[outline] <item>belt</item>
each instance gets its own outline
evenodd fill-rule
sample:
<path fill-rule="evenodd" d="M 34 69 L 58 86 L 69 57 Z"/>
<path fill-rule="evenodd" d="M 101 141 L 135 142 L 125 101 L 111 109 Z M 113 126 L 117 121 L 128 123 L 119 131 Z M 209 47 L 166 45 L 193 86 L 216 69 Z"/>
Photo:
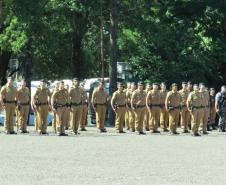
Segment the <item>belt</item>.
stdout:
<path fill-rule="evenodd" d="M 188 107 L 186 105 L 182 105 L 181 108 Z"/>
<path fill-rule="evenodd" d="M 62 107 L 60 108 L 67 107 L 68 107 L 68 104 L 56 104 L 56 105 L 57 108 Z"/>
<path fill-rule="evenodd" d="M 179 106 L 175 107 L 172 108 L 176 109 L 180 109 L 181 107 L 182 106 Z"/>
<path fill-rule="evenodd" d="M 161 104 L 151 104 L 148 106 L 153 107 L 161 107 Z"/>
<path fill-rule="evenodd" d="M 12 104 L 16 104 L 18 102 L 16 101 L 8 101 L 6 99 L 4 103 Z"/>
<path fill-rule="evenodd" d="M 126 107 L 126 105 L 117 105 L 117 107 Z"/>
<path fill-rule="evenodd" d="M 169 106 L 168 109 L 171 110 L 180 109 L 182 107 L 180 106 L 175 106 L 177 107 Z"/>
<path fill-rule="evenodd" d="M 81 101 L 80 103 L 72 103 L 69 105 L 74 106 L 78 106 L 82 105 Z"/>
<path fill-rule="evenodd" d="M 193 106 L 193 108 L 198 109 L 205 108 L 205 106 Z"/>
<path fill-rule="evenodd" d="M 38 104 L 41 106 L 44 105 L 48 105 L 47 101 L 46 103 L 42 103 Z"/>
<path fill-rule="evenodd" d="M 96 105 L 105 106 L 106 106 L 106 103 L 100 104 L 102 103 L 96 103 Z"/>
<path fill-rule="evenodd" d="M 28 106 L 29 105 L 29 101 L 28 103 L 18 103 L 18 105 L 24 106 Z"/>
<path fill-rule="evenodd" d="M 136 108 L 142 108 L 146 107 L 146 105 L 137 105 Z"/>

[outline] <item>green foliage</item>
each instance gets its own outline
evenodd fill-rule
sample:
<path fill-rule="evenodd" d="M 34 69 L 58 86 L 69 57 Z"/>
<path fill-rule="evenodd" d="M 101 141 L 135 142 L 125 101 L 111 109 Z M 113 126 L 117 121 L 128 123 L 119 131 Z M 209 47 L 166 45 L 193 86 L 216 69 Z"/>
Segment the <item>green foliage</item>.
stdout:
<path fill-rule="evenodd" d="M 117 6 L 118 20 L 118 61 L 122 61 L 130 63 L 134 79 L 139 80 L 147 80 L 160 82 L 164 81 L 168 83 L 190 80 L 193 82 L 205 82 L 212 86 L 216 86 L 224 82 L 226 78 L 226 47 L 225 43 L 226 39 L 226 2 L 223 0 L 214 1 L 210 0 L 203 1 L 189 0 L 123 0 L 118 2 Z M 76 33 L 81 39 L 81 69 L 83 78 L 94 77 L 100 76 L 101 72 L 100 57 L 100 16 L 104 17 L 104 44 L 105 72 L 108 76 L 109 48 L 109 2 L 104 0 L 92 1 L 85 0 L 81 1 L 75 0 L 43 0 L 39 1 L 21 0 L 9 0 L 4 2 L 4 13 L 3 15 L 5 28 L 0 34 L 0 51 L 6 50 L 12 52 L 14 56 L 18 57 L 24 50 L 28 40 L 32 40 L 31 52 L 34 61 L 33 70 L 33 79 L 44 78 L 55 79 L 72 78 L 72 63 L 71 59 L 72 51 L 72 38 Z M 76 22 L 73 22 L 73 16 L 77 17 Z"/>

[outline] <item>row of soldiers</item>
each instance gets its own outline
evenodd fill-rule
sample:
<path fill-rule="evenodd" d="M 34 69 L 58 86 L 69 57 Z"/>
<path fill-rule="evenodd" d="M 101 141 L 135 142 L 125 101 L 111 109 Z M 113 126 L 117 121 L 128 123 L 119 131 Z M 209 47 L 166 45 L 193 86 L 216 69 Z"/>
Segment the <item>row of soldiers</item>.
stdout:
<path fill-rule="evenodd" d="M 204 84 L 197 85 L 183 82 L 181 91 L 178 91 L 177 84 L 171 84 L 172 91 L 167 91 L 164 82 L 160 86 L 160 90 L 158 84 L 148 84 L 144 90 L 144 83 L 139 82 L 137 88 L 135 83 L 128 83 L 125 90 L 122 83 L 118 83 L 118 89 L 113 95 L 111 99 L 111 104 L 112 108 L 115 112 L 116 116 L 115 126 L 119 133 L 124 133 L 123 129 L 124 125 L 133 132 L 137 131 L 140 134 L 145 134 L 143 129 L 149 130 L 153 133 L 159 133 L 159 125 L 164 133 L 170 131 L 171 134 L 178 134 L 177 129 L 179 121 L 184 133 L 189 133 L 189 126 L 191 127 L 192 135 L 199 136 L 199 131 L 203 134 L 207 134 L 210 125 L 215 129 L 215 119 L 217 106 L 215 106 L 215 92 L 213 88 L 208 91 Z M 51 111 L 53 115 L 52 126 L 54 131 L 61 136 L 66 136 L 65 129 L 70 129 L 74 134 L 78 134 L 79 125 L 82 132 L 86 131 L 88 104 L 88 97 L 84 90 L 80 87 L 80 83 L 77 78 L 73 79 L 73 84 L 71 88 L 65 85 L 63 81 L 56 83 L 54 89 L 51 93 L 45 82 L 41 81 L 39 86 L 33 96 L 30 98 L 29 89 L 26 86 L 25 80 L 21 80 L 21 85 L 17 90 L 13 85 L 12 79 L 8 78 L 6 85 L 1 88 L 1 94 L 0 98 L 2 107 L 5 109 L 5 129 L 7 134 L 14 134 L 13 119 L 15 111 L 16 113 L 18 127 L 21 133 L 27 133 L 27 122 L 29 111 L 30 99 L 31 99 L 31 106 L 35 115 L 35 129 L 41 134 L 47 134 L 47 120 L 48 112 Z M 104 89 L 104 83 L 100 82 L 98 87 L 94 91 L 92 95 L 91 103 L 96 114 L 96 125 L 100 132 L 106 132 L 105 123 L 105 118 L 108 101 L 108 96 Z M 211 124 L 207 125 L 208 116 Z"/>
<path fill-rule="evenodd" d="M 179 123 L 184 133 L 189 133 L 190 128 L 193 136 L 200 136 L 200 134 L 207 134 L 212 129 L 216 129 L 215 118 L 216 120 L 216 112 L 222 112 L 222 105 L 226 106 L 222 104 L 222 95 L 225 95 L 226 89 L 223 85 L 221 92 L 219 92 L 215 102 L 215 91 L 212 87 L 209 91 L 203 83 L 193 85 L 189 82 L 182 82 L 182 89 L 178 90 L 177 84 L 173 83 L 171 86 L 171 91 L 167 91 L 166 86 L 163 82 L 160 86 L 157 83 L 147 84 L 145 90 L 143 82 L 139 82 L 137 88 L 135 83 L 127 83 L 127 89 L 123 90 L 123 84 L 118 82 L 118 91 L 115 92 L 111 100 L 111 105 L 116 114 L 116 122 L 115 124 L 120 133 L 124 133 L 123 126 L 124 120 L 126 128 L 134 132 L 136 131 L 140 134 L 146 134 L 143 130 L 145 127 L 146 131 L 150 131 L 153 133 L 159 133 L 159 126 L 163 132 L 169 132 L 172 134 L 178 134 L 177 130 Z M 220 131 L 225 131 L 225 120 L 221 118 Z"/>
<path fill-rule="evenodd" d="M 78 134 L 78 129 L 80 125 L 81 131 L 86 131 L 85 127 L 87 123 L 88 102 L 88 98 L 84 90 L 80 87 L 78 78 L 73 80 L 73 85 L 70 89 L 65 85 L 63 81 L 55 83 L 55 87 L 51 93 L 45 81 L 41 80 L 39 85 L 37 89 L 32 97 L 30 97 L 30 92 L 26 85 L 26 81 L 22 80 L 18 89 L 13 86 L 12 78 L 7 78 L 7 84 L 1 88 L 1 94 L 0 98 L 1 106 L 5 111 L 5 117 L 4 124 L 5 130 L 7 134 L 17 134 L 14 130 L 13 122 L 14 114 L 16 114 L 16 123 L 18 130 L 22 133 L 28 133 L 27 129 L 27 125 L 29 112 L 30 103 L 31 101 L 31 106 L 34 113 L 35 125 L 35 129 L 41 134 L 47 134 L 47 117 L 49 112 L 51 111 L 53 115 L 52 126 L 55 132 L 62 136 L 66 135 L 64 130 L 70 128 L 74 134 Z"/>

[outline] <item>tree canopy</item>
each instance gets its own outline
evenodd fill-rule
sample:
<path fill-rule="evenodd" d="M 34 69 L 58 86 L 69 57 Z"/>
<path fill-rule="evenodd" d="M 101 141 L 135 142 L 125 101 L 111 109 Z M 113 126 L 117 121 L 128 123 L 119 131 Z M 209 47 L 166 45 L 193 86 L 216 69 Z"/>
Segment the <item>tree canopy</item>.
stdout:
<path fill-rule="evenodd" d="M 119 1 L 113 0 L 99 0 L 95 1 L 85 0 L 0 0 L 0 67 L 1 83 L 4 84 L 7 73 L 10 59 L 19 59 L 19 66 L 17 70 L 23 74 L 30 68 L 31 79 L 38 79 L 42 78 L 51 79 L 58 79 L 69 78 L 76 76 L 82 78 L 97 77 L 101 76 L 100 36 L 101 24 L 101 18 L 103 18 L 103 48 L 105 71 L 105 76 L 109 76 L 109 64 L 113 61 L 127 62 L 131 65 L 132 69 L 133 80 L 149 80 L 152 82 L 161 82 L 163 81 L 168 83 L 186 81 L 199 82 L 201 81 L 215 87 L 225 82 L 226 76 L 226 44 L 226 2 L 223 0 L 213 1 L 215 0 L 151 0 L 123 0 Z M 113 33 L 111 28 L 115 28 L 115 47 L 111 45 L 110 35 Z M 111 19 L 112 9 L 115 14 L 117 26 L 113 24 Z M 116 56 L 112 55 L 111 50 L 115 50 Z M 115 2 L 115 9 L 112 8 Z"/>

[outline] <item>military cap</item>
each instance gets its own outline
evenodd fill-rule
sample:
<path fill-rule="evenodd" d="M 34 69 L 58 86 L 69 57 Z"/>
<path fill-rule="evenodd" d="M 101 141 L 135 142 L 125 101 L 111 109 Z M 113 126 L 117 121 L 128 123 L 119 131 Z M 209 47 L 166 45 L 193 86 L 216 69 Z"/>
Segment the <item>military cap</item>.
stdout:
<path fill-rule="evenodd" d="M 145 84 L 141 81 L 139 81 L 138 84 L 138 86 L 143 86 Z"/>
<path fill-rule="evenodd" d="M 167 85 L 163 82 L 159 85 L 161 86 L 165 86 Z"/>
<path fill-rule="evenodd" d="M 200 85 L 198 86 L 204 86 L 206 85 L 202 82 L 198 84 Z"/>
<path fill-rule="evenodd" d="M 55 81 L 54 84 L 55 85 L 59 84 L 59 81 Z"/>
<path fill-rule="evenodd" d="M 39 81 L 44 83 L 45 81 L 46 80 L 42 79 Z"/>
<path fill-rule="evenodd" d="M 79 79 L 77 78 L 73 78 L 73 81 L 79 81 Z"/>
<path fill-rule="evenodd" d="M 136 83 L 135 82 L 131 82 L 131 85 L 136 85 Z"/>
<path fill-rule="evenodd" d="M 63 80 L 59 82 L 62 84 L 65 82 Z"/>
<path fill-rule="evenodd" d="M 193 86 L 198 86 L 198 84 L 194 84 Z"/>
<path fill-rule="evenodd" d="M 118 87 L 119 86 L 123 86 L 123 83 L 121 82 L 117 82 Z"/>
<path fill-rule="evenodd" d="M 10 77 L 7 77 L 7 80 L 12 80 L 12 77 L 8 76 Z"/>
<path fill-rule="evenodd" d="M 187 85 L 187 82 L 182 82 L 182 85 Z"/>
<path fill-rule="evenodd" d="M 178 85 L 176 83 L 172 83 L 171 87 L 172 86 L 173 87 Z"/>
<path fill-rule="evenodd" d="M 153 86 L 156 85 L 158 86 L 158 83 L 152 83 Z"/>
<path fill-rule="evenodd" d="M 210 91 L 215 91 L 215 89 L 214 88 L 210 88 Z"/>

